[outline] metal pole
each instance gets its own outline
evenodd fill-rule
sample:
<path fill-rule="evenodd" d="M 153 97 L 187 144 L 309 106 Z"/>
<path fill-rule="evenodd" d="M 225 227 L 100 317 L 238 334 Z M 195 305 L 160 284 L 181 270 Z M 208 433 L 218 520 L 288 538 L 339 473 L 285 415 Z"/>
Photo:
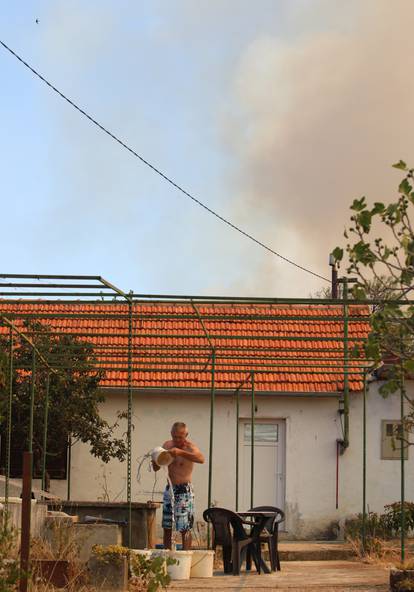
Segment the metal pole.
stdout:
<path fill-rule="evenodd" d="M 129 309 L 128 326 L 128 400 L 127 423 L 127 492 L 128 514 L 128 547 L 132 548 L 132 510 L 131 487 L 132 452 L 132 311 L 132 299 L 129 297 L 128 304 Z"/>
<path fill-rule="evenodd" d="M 331 298 L 333 299 L 337 299 L 338 297 L 338 273 L 335 261 L 333 259 L 332 255 L 330 256 L 331 276 Z"/>
<path fill-rule="evenodd" d="M 7 415 L 6 438 L 6 466 L 5 489 L 5 500 L 6 514 L 8 510 L 9 484 L 11 461 L 11 434 L 12 412 L 13 388 L 13 330 L 10 325 L 9 332 L 9 393 Z"/>
<path fill-rule="evenodd" d="M 344 435 L 343 452 L 349 445 L 349 388 L 348 365 L 349 360 L 348 331 L 349 327 L 348 318 L 349 314 L 348 305 L 348 279 L 344 277 L 343 284 L 343 296 L 344 304 L 343 308 L 344 316 Z"/>
<path fill-rule="evenodd" d="M 71 498 L 71 462 L 72 444 L 70 436 L 69 435 L 68 442 L 68 451 L 67 472 L 67 500 L 68 502 Z"/>
<path fill-rule="evenodd" d="M 33 435 L 34 413 L 35 386 L 36 370 L 36 353 L 34 349 L 32 351 L 32 366 L 31 373 L 30 396 L 30 407 L 29 424 L 28 447 L 28 451 L 33 454 Z"/>
<path fill-rule="evenodd" d="M 364 372 L 363 399 L 363 497 L 362 520 L 362 545 L 364 555 L 366 550 L 366 484 L 367 470 L 366 472 L 367 465 L 366 460 L 367 462 L 366 443 L 367 438 L 366 421 L 366 405 L 367 387 L 366 372 Z"/>
<path fill-rule="evenodd" d="M 212 478 L 213 456 L 214 432 L 215 399 L 215 375 L 216 353 L 213 348 L 212 355 L 211 382 L 210 403 L 210 427 L 209 450 L 208 487 L 208 506 L 210 509 L 212 501 Z"/>
<path fill-rule="evenodd" d="M 401 423 L 401 440 L 400 449 L 401 471 L 401 562 L 404 562 L 405 558 L 405 461 L 404 457 L 406 444 L 405 443 L 405 436 L 404 405 L 405 387 L 404 380 L 404 370 L 402 367 L 401 372 L 400 401 Z"/>
<path fill-rule="evenodd" d="M 250 495 L 250 507 L 253 508 L 254 506 L 254 463 L 255 441 L 255 379 L 254 372 L 251 372 L 251 472 Z"/>
<path fill-rule="evenodd" d="M 47 443 L 48 414 L 49 408 L 49 399 L 50 377 L 50 371 L 47 372 L 46 383 L 45 395 L 44 408 L 44 415 L 43 438 L 43 447 L 42 470 L 42 490 L 46 491 L 46 477 L 45 479 L 46 471 Z"/>
<path fill-rule="evenodd" d="M 33 452 L 23 452 L 23 472 L 22 495 L 21 535 L 20 564 L 20 571 L 19 592 L 26 592 L 28 585 L 28 577 L 30 554 L 30 535 L 31 513 L 31 500 L 32 478 L 32 472 Z"/>
<path fill-rule="evenodd" d="M 210 400 L 210 426 L 209 449 L 208 485 L 208 508 L 210 508 L 212 503 L 212 478 L 213 456 L 214 432 L 215 399 L 215 379 L 216 357 L 215 348 L 212 351 L 211 385 Z M 207 530 L 207 545 L 210 549 L 211 536 L 210 525 L 209 523 Z"/>
<path fill-rule="evenodd" d="M 239 426 L 240 404 L 240 389 L 237 389 L 236 410 L 236 493 L 235 508 L 237 513 L 239 507 L 239 444 Z"/>

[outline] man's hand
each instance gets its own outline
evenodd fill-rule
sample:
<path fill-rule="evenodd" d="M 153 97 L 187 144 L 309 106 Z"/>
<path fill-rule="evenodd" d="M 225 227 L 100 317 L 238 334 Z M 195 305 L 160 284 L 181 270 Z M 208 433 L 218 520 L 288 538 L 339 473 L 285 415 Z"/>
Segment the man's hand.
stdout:
<path fill-rule="evenodd" d="M 151 461 L 153 470 L 156 472 L 160 470 L 161 467 L 158 465 L 153 461 Z"/>
<path fill-rule="evenodd" d="M 184 452 L 180 449 L 175 447 L 168 449 L 168 451 L 174 459 L 175 458 L 179 456 L 182 456 L 182 452 Z"/>

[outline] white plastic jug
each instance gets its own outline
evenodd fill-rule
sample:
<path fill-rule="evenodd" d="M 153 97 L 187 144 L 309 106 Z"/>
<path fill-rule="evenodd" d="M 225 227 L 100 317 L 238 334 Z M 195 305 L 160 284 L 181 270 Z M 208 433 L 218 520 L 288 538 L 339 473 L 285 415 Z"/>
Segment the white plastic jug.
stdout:
<path fill-rule="evenodd" d="M 153 462 L 159 466 L 167 466 L 173 462 L 173 458 L 171 454 L 165 449 L 159 446 L 159 447 L 154 448 L 151 453 L 151 457 Z"/>

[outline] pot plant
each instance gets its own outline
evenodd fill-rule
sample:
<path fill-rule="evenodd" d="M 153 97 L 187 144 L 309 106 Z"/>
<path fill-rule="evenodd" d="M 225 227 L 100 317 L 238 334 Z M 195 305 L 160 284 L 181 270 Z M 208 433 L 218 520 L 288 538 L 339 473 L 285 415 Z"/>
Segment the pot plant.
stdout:
<path fill-rule="evenodd" d="M 391 592 L 414 592 L 414 561 L 408 561 L 408 562 L 397 564 L 390 572 L 390 588 Z"/>
<path fill-rule="evenodd" d="M 128 567 L 129 549 L 120 545 L 111 545 L 105 546 L 99 545 L 95 545 L 92 550 L 92 556 L 88 562 L 89 578 L 91 585 L 103 592 L 122 592 L 128 589 Z"/>
<path fill-rule="evenodd" d="M 79 560 L 79 542 L 76 537 L 74 531 L 65 527 L 58 521 L 53 525 L 54 537 L 49 540 L 42 538 L 33 538 L 31 544 L 31 559 L 30 563 L 31 567 L 31 578 L 35 581 L 41 581 L 52 585 L 57 588 L 66 588 L 69 584 L 79 585 L 84 576 L 84 567 Z"/>

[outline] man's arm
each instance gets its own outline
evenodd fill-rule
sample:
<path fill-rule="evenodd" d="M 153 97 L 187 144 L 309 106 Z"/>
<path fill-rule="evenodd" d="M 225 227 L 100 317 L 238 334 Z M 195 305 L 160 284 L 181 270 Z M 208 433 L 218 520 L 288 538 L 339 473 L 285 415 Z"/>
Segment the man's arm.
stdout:
<path fill-rule="evenodd" d="M 174 458 L 180 456 L 185 459 L 195 463 L 204 464 L 205 460 L 204 456 L 196 445 L 191 445 L 188 451 L 177 448 L 171 448 L 169 451 Z"/>

